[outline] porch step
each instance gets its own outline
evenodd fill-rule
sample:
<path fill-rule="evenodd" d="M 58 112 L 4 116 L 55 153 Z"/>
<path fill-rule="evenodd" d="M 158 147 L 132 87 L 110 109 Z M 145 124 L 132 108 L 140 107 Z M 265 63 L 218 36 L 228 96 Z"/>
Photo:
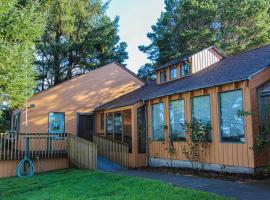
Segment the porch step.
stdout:
<path fill-rule="evenodd" d="M 112 172 L 124 169 L 119 165 L 109 160 L 104 157 L 100 156 L 98 156 L 97 159 L 97 170 L 99 171 L 108 172 Z"/>

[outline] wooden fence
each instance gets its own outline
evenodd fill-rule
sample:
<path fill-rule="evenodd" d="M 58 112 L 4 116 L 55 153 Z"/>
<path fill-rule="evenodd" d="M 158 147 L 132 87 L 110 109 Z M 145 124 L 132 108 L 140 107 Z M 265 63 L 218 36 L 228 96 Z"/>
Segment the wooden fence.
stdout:
<path fill-rule="evenodd" d="M 70 162 L 79 168 L 86 169 L 95 170 L 97 166 L 97 145 L 91 142 L 73 135 L 72 134 L 68 134 L 68 156 L 69 162 Z"/>
<path fill-rule="evenodd" d="M 117 141 L 107 138 L 103 136 L 94 135 L 93 137 L 93 141 L 96 145 L 97 144 L 98 155 L 102 156 L 120 165 L 124 168 L 128 168 L 128 164 L 129 148 L 128 144 L 127 144 Z"/>
<path fill-rule="evenodd" d="M 67 134 L 63 133 L 64 134 L 59 134 L 37 133 L 33 133 L 27 134 L 23 133 L 17 134 L 19 133 L 0 133 L 0 160 L 19 160 L 23 158 L 26 153 L 31 159 L 61 158 L 66 157 L 67 141 Z"/>

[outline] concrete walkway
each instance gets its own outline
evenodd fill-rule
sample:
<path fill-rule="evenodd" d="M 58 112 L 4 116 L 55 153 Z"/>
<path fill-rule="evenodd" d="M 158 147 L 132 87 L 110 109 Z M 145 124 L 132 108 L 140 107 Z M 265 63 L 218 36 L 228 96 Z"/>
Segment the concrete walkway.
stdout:
<path fill-rule="evenodd" d="M 113 172 L 117 171 L 122 170 L 122 167 L 119 165 L 115 163 L 114 163 L 107 159 L 103 157 L 99 156 L 97 158 L 97 169 L 98 171 L 109 172 Z"/>
<path fill-rule="evenodd" d="M 218 179 L 212 179 L 196 177 L 192 176 L 180 175 L 152 172 L 137 170 L 120 170 L 114 172 L 121 175 L 141 177 L 145 178 L 159 180 L 165 182 L 178 186 L 199 190 L 229 197 L 233 197 L 240 200 L 270 200 L 270 181 L 259 182 L 261 181 L 255 181 L 252 183 L 246 183 L 226 181 Z"/>

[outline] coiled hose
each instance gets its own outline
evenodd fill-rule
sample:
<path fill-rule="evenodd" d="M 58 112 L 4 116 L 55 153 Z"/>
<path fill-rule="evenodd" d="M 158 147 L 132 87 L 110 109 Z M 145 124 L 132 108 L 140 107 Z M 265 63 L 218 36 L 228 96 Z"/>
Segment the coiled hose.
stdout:
<path fill-rule="evenodd" d="M 16 172 L 17 177 L 22 177 L 20 178 L 27 177 L 32 177 L 34 174 L 34 169 L 33 162 L 26 156 L 24 156 L 24 157 L 19 163 L 17 167 Z M 28 163 L 28 167 L 27 165 Z"/>

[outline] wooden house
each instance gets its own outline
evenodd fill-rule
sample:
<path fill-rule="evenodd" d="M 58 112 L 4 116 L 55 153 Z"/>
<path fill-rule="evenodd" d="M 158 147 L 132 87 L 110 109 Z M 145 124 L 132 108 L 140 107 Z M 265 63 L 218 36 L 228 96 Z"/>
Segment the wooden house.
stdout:
<path fill-rule="evenodd" d="M 92 134 L 98 134 L 111 139 L 129 144 L 129 167 L 155 166 L 194 167 L 184 152 L 188 145 L 189 139 L 185 131 L 185 124 L 197 120 L 211 125 L 207 151 L 201 164 L 208 170 L 242 173 L 251 173 L 267 164 L 268 156 L 266 152 L 256 154 L 251 148 L 255 141 L 256 136 L 260 133 L 269 134 L 265 128 L 269 123 L 270 112 L 265 112 L 270 104 L 270 45 L 227 57 L 214 47 L 210 47 L 192 55 L 174 60 L 162 66 L 156 68 L 157 80 L 145 83 L 128 70 L 114 63 L 93 71 L 35 95 L 30 99 L 30 103 L 36 106 L 29 111 L 30 132 L 45 132 L 62 131 L 69 132 L 90 140 Z M 25 129 L 23 122 L 21 126 L 16 125 L 16 119 L 23 118 L 23 114 L 18 114 L 22 117 L 16 117 L 16 113 L 23 112 L 14 112 L 13 128 Z M 173 143 L 175 153 L 171 156 L 170 148 Z M 242 116 L 238 113 L 255 113 Z"/>

